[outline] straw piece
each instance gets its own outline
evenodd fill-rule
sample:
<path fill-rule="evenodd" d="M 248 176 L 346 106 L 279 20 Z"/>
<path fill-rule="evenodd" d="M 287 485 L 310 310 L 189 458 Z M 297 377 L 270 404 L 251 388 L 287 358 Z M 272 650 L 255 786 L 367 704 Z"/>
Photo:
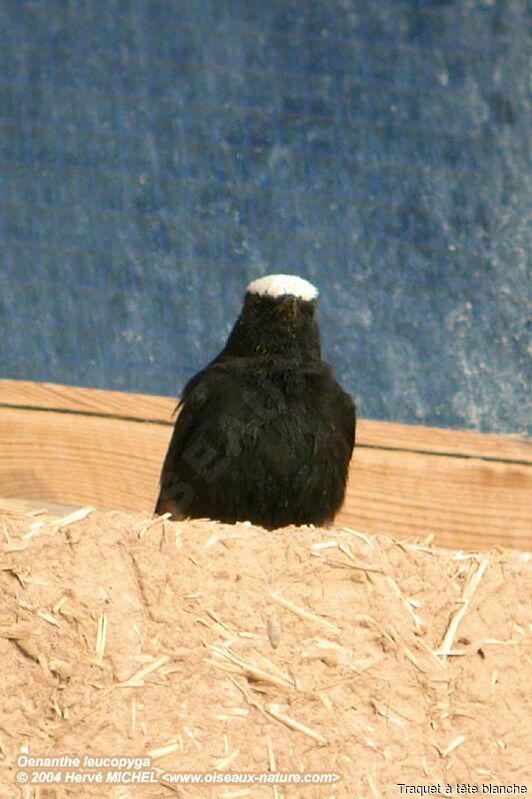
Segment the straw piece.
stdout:
<path fill-rule="evenodd" d="M 63 517 L 49 521 L 39 520 L 30 525 L 29 531 L 20 537 L 23 539 L 31 539 L 44 527 L 51 526 L 53 532 L 56 532 L 60 530 L 84 519 L 95 510 L 93 507 L 87 506 L 74 511 Z"/>
<path fill-rule="evenodd" d="M 274 704 L 271 704 L 265 707 L 266 712 L 275 719 L 293 730 L 301 733 L 309 737 L 322 745 L 326 745 L 327 741 L 323 736 L 314 730 L 293 718 L 281 712 L 278 705 Z"/>
<path fill-rule="evenodd" d="M 199 751 L 203 750 L 201 745 L 197 740 L 194 734 L 190 728 L 186 726 L 183 727 L 183 728 L 185 732 L 190 739 L 194 744 Z"/>
<path fill-rule="evenodd" d="M 269 770 L 273 772 L 276 770 L 276 763 L 271 736 L 267 740 L 268 765 Z"/>
<path fill-rule="evenodd" d="M 334 706 L 332 701 L 329 696 L 325 691 L 320 691 L 316 694 L 322 703 L 328 710 L 332 710 Z"/>
<path fill-rule="evenodd" d="M 442 758 L 446 757 L 466 740 L 466 738 L 464 735 L 460 735 L 450 742 L 446 748 L 442 750 L 439 750 Z"/>
<path fill-rule="evenodd" d="M 417 552 L 421 552 L 426 553 L 432 555 L 436 554 L 431 547 L 420 545 L 422 544 L 407 543 L 403 541 L 397 541 L 396 543 L 399 548 L 409 555 L 411 551 Z"/>
<path fill-rule="evenodd" d="M 388 633 L 375 619 L 368 615 L 362 614 L 358 614 L 355 618 L 359 623 L 361 622 L 375 627 L 387 641 L 388 641 L 399 648 L 407 658 L 419 671 L 424 672 L 425 670 L 413 653 L 399 637 L 393 627 L 390 626 Z"/>
<path fill-rule="evenodd" d="M 27 583 L 25 578 L 30 574 L 31 570 L 29 567 L 26 567 L 20 571 L 13 566 L 9 565 L 0 567 L 0 571 L 7 571 L 11 573 L 19 582 L 22 587 L 25 588 Z"/>
<path fill-rule="evenodd" d="M 10 545 L 12 540 L 9 534 L 7 527 L 4 522 L 3 524 L 2 522 L 2 531 L 7 544 Z"/>
<path fill-rule="evenodd" d="M 313 551 L 319 551 L 323 549 L 333 548 L 338 546 L 338 542 L 335 540 L 329 540 L 315 543 L 311 547 Z"/>
<path fill-rule="evenodd" d="M 226 674 L 227 677 L 231 682 L 242 694 L 249 705 L 253 707 L 266 716 L 268 715 L 265 708 L 259 701 L 255 699 L 247 688 L 242 685 L 233 677 L 229 674 Z"/>
<path fill-rule="evenodd" d="M 326 639 L 318 638 L 315 643 L 321 649 L 332 651 L 338 654 L 338 663 L 343 666 L 348 668 L 353 671 L 360 673 L 369 669 L 378 663 L 382 659 L 380 655 L 371 655 L 365 658 L 355 659 L 353 651 L 335 642 Z M 312 657 L 312 654 L 303 653 L 303 657 Z"/>
<path fill-rule="evenodd" d="M 468 608 L 472 598 L 489 563 L 488 558 L 483 558 L 477 566 L 472 563 L 470 569 L 460 602 L 460 607 L 453 613 L 439 650 L 440 656 L 445 657 L 452 649 L 452 645 L 459 626 Z"/>
<path fill-rule="evenodd" d="M 28 531 L 21 536 L 21 539 L 28 540 L 32 538 L 36 535 L 39 530 L 46 526 L 46 522 L 42 520 L 38 520 L 40 521 L 35 522 L 29 527 Z"/>
<path fill-rule="evenodd" d="M 322 626 L 333 633 L 340 634 L 341 630 L 336 626 L 322 618 L 296 605 L 289 600 L 274 593 L 270 593 L 270 597 L 276 602 L 287 609 L 291 611 L 300 617 L 316 623 Z"/>
<path fill-rule="evenodd" d="M 384 707 L 380 705 L 375 701 L 373 700 L 369 702 L 374 709 L 377 714 L 400 727 L 402 729 L 405 725 L 405 721 L 394 711 L 390 708 Z"/>
<path fill-rule="evenodd" d="M 170 660 L 170 656 L 164 655 L 155 660 L 150 664 L 133 675 L 127 680 L 116 684 L 114 687 L 140 687 L 144 685 L 143 678 L 159 668 Z"/>
<path fill-rule="evenodd" d="M 141 529 L 138 535 L 138 539 L 142 539 L 147 532 L 156 526 L 171 518 L 171 513 L 168 512 L 154 518 Z"/>
<path fill-rule="evenodd" d="M 84 519 L 95 510 L 93 507 L 87 506 L 75 511 L 59 519 L 54 520 L 53 525 L 58 530 L 69 526 Z"/>
<path fill-rule="evenodd" d="M 270 736 L 267 740 L 268 771 L 275 772 L 277 769 L 276 761 L 272 741 Z M 271 785 L 274 799 L 281 799 L 281 794 L 277 785 L 275 783 Z"/>
<path fill-rule="evenodd" d="M 178 742 L 176 742 L 165 746 L 150 750 L 147 753 L 148 756 L 155 760 L 161 758 L 179 751 L 180 747 Z"/>
<path fill-rule="evenodd" d="M 382 573 L 382 569 L 372 566 L 368 564 L 361 563 L 356 559 L 349 546 L 343 543 L 339 543 L 338 547 L 342 553 L 346 555 L 352 562 L 352 564 L 348 564 L 354 568 L 367 572 Z"/>
<path fill-rule="evenodd" d="M 277 675 L 283 680 L 289 680 L 294 687 L 298 688 L 296 679 L 291 673 L 286 673 L 274 662 L 255 649 L 251 649 L 251 653 L 255 659 L 255 665 L 256 665 Z"/>
<path fill-rule="evenodd" d="M 387 584 L 401 601 L 411 616 L 414 622 L 416 630 L 422 630 L 425 626 L 421 619 L 415 612 L 409 599 L 404 596 L 396 582 L 390 575 L 385 575 L 384 579 Z"/>
<path fill-rule="evenodd" d="M 236 749 L 225 757 L 215 762 L 214 769 L 218 771 L 222 771 L 226 770 L 231 763 L 237 758 L 240 753 L 240 749 Z"/>
<path fill-rule="evenodd" d="M 36 614 L 38 616 L 53 626 L 60 627 L 59 622 L 49 613 L 43 609 L 39 609 Z"/>
<path fill-rule="evenodd" d="M 95 662 L 100 665 L 103 663 L 105 649 L 107 636 L 107 614 L 104 613 L 100 615 L 98 621 L 97 636 L 95 648 L 96 657 Z"/>
<path fill-rule="evenodd" d="M 61 611 L 67 600 L 67 597 L 63 596 L 52 606 L 52 611 L 53 613 L 57 613 Z"/>
<path fill-rule="evenodd" d="M 363 533 L 352 530 L 351 528 L 345 527 L 341 528 L 341 532 L 343 532 L 353 536 L 362 540 L 368 545 L 373 546 L 374 542 L 371 537 Z"/>
<path fill-rule="evenodd" d="M 424 672 L 425 670 L 420 663 L 411 650 L 400 640 L 396 641 L 405 656 L 419 671 Z"/>
<path fill-rule="evenodd" d="M 239 668 L 241 675 L 246 676 L 284 688 L 296 688 L 293 680 L 280 672 L 278 677 L 264 670 L 252 663 L 247 662 L 230 651 L 214 645 L 208 647 L 216 656 L 226 659 Z M 215 661 L 211 661 L 216 665 L 220 665 Z"/>
<path fill-rule="evenodd" d="M 425 651 L 427 655 L 431 658 L 432 662 L 438 665 L 439 668 L 447 672 L 447 664 L 438 657 L 436 652 L 434 652 L 426 642 L 420 637 L 418 637 L 417 642 L 417 646 Z M 466 654 L 465 652 L 455 653 L 458 654 Z"/>
<path fill-rule="evenodd" d="M 201 618 L 197 616 L 196 621 L 217 634 L 225 640 L 229 640 L 226 638 L 229 631 L 231 635 L 231 640 L 234 640 L 236 635 L 234 632 L 230 631 L 223 625 L 216 622 Z"/>
<path fill-rule="evenodd" d="M 367 781 L 373 797 L 375 798 L 373 799 L 380 799 L 381 796 L 376 786 L 374 779 L 370 774 L 366 775 L 366 779 Z"/>
<path fill-rule="evenodd" d="M 212 609 L 206 608 L 205 613 L 214 621 L 228 632 L 234 634 L 236 631 L 232 629 L 222 621 L 218 615 Z"/>

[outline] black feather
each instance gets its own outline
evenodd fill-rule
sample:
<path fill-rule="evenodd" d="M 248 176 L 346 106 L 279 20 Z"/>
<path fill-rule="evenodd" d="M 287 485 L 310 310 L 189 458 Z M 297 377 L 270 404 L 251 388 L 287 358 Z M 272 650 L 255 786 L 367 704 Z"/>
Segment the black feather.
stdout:
<path fill-rule="evenodd" d="M 191 379 L 183 392 L 180 409 L 161 474 L 161 486 L 156 513 L 170 512 L 173 518 L 206 517 L 229 523 L 244 519 L 271 529 L 291 524 L 324 524 L 332 520 L 343 501 L 348 468 L 355 440 L 355 406 L 350 396 L 343 391 L 333 377 L 329 366 L 321 361 L 319 335 L 315 319 L 315 301 L 307 301 L 291 296 L 276 298 L 247 294 L 243 310 L 221 354 L 205 369 Z"/>

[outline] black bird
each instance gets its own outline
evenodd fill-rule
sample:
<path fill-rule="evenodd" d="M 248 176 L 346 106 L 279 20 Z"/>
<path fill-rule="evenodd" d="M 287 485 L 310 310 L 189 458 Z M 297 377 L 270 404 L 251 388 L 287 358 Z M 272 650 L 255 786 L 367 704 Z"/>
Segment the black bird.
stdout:
<path fill-rule="evenodd" d="M 305 279 L 290 275 L 269 275 L 248 284 L 243 308 L 222 352 L 186 384 L 179 406 L 180 410 L 162 469 L 156 513 L 170 512 L 173 519 L 208 517 L 226 523 L 246 520 L 269 529 L 290 525 L 330 523 L 343 502 L 349 462 L 354 448 L 356 415 L 354 402 L 335 380 L 329 366 L 321 360 L 320 337 L 315 317 L 318 290 Z"/>

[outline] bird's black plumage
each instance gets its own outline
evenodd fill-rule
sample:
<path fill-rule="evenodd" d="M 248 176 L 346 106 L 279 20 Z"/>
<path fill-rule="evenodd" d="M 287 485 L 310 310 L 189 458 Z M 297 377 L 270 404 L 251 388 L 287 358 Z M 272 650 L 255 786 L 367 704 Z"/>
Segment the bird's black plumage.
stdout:
<path fill-rule="evenodd" d="M 319 332 L 315 319 L 316 301 L 289 294 L 269 296 L 247 291 L 242 311 L 221 354 L 186 384 L 180 403 L 180 409 L 163 467 L 156 513 L 170 512 L 173 518 L 206 517 L 229 523 L 245 519 L 269 529 L 292 524 L 324 524 L 332 520 L 343 501 L 348 468 L 355 440 L 355 407 L 352 399 L 336 382 L 328 365 L 321 360 Z"/>

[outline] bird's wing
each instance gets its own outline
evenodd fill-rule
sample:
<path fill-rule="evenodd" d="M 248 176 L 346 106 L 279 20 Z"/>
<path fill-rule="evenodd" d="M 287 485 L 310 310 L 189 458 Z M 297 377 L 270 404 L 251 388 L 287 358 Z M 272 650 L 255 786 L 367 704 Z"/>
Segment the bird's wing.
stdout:
<path fill-rule="evenodd" d="M 179 499 L 185 489 L 183 481 L 182 469 L 179 468 L 182 455 L 187 450 L 197 434 L 209 397 L 208 381 L 202 380 L 203 373 L 199 373 L 188 383 L 176 408 L 178 414 L 163 465 L 160 477 L 160 492 L 155 511 L 157 513 L 170 512 L 175 519 L 179 517 Z"/>
<path fill-rule="evenodd" d="M 179 518 L 181 508 L 187 504 L 187 498 L 201 480 L 210 479 L 223 462 L 238 450 L 243 423 L 242 416 L 234 413 L 235 393 L 228 390 L 227 379 L 233 369 L 229 364 L 213 364 L 192 378 L 185 388 L 179 406 L 180 411 L 176 421 L 163 466 L 160 481 L 160 493 L 156 508 L 156 513 L 170 512 L 174 518 Z"/>

